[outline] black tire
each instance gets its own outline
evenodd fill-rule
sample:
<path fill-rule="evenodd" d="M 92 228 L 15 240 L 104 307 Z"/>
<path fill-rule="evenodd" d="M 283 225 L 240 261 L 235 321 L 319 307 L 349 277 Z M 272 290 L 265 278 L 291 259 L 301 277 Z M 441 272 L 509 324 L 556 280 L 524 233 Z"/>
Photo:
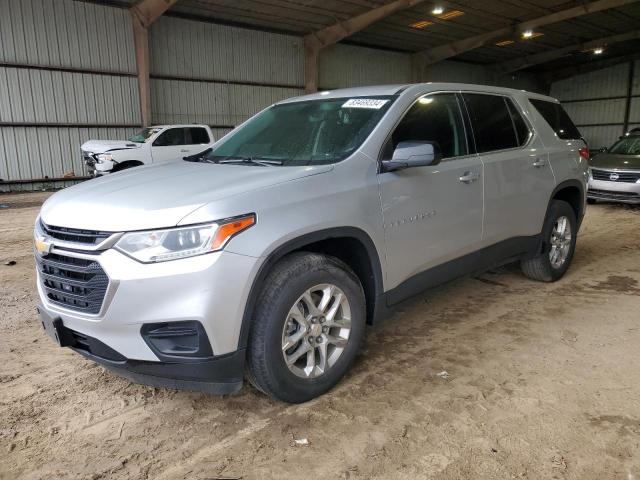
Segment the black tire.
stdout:
<path fill-rule="evenodd" d="M 525 276 L 538 281 L 551 282 L 558 280 L 565 274 L 571 263 L 575 250 L 577 231 L 577 223 L 575 213 L 573 209 L 567 202 L 559 200 L 552 200 L 548 210 L 542 232 L 543 244 L 542 252 L 533 258 L 529 258 L 521 260 L 521 269 Z M 567 257 L 563 264 L 557 267 L 552 265 L 549 253 L 551 246 L 551 234 L 557 220 L 564 216 L 568 218 L 572 233 L 570 245 Z"/>
<path fill-rule="evenodd" d="M 587 203 L 591 205 L 596 204 L 597 200 L 593 198 L 587 198 Z"/>
<path fill-rule="evenodd" d="M 356 355 L 364 335 L 366 316 L 365 298 L 362 287 L 357 277 L 348 266 L 336 258 L 324 255 L 304 252 L 297 252 L 289 255 L 276 264 L 265 280 L 263 288 L 258 298 L 249 337 L 247 356 L 247 378 L 257 389 L 274 398 L 289 403 L 300 403 L 308 401 L 326 392 L 338 383 L 350 367 Z M 294 374 L 286 364 L 282 350 L 282 333 L 290 309 L 305 291 L 322 283 L 330 283 L 338 287 L 347 297 L 351 311 L 351 328 L 346 346 L 333 365 L 323 374 L 314 378 L 303 378 Z"/>

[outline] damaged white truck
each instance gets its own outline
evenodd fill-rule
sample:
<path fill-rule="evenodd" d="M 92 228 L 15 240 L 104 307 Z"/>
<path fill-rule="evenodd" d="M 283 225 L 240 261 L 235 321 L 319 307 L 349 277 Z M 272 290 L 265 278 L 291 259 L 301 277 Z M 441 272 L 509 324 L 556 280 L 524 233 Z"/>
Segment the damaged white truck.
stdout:
<path fill-rule="evenodd" d="M 205 151 L 212 146 L 215 140 L 209 125 L 161 125 L 144 128 L 127 140 L 89 140 L 81 146 L 83 160 L 90 176 L 98 176 L 119 171 L 137 166 L 181 160 L 185 157 L 195 155 Z"/>

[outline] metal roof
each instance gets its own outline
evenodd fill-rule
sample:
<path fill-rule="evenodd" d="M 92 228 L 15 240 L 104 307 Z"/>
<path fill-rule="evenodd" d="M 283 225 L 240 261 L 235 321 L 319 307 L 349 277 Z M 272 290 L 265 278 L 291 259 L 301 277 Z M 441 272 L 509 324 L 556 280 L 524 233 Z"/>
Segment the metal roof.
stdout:
<path fill-rule="evenodd" d="M 520 0 L 469 0 L 437 1 L 424 2 L 396 13 L 347 38 L 344 42 L 367 46 L 413 52 L 448 44 L 452 42 L 520 23 L 583 4 L 583 1 L 541 0 L 535 2 Z M 361 14 L 387 3 L 391 0 L 179 0 L 167 14 L 299 35 L 308 34 Z M 497 39 L 484 46 L 456 56 L 456 60 L 482 64 L 490 64 L 556 49 L 625 32 L 636 31 L 640 26 L 640 1 L 620 7 L 610 9 L 547 25 L 536 29 L 542 36 L 526 40 L 518 38 Z M 615 45 L 616 54 L 637 52 L 637 42 L 631 41 Z M 430 13 L 435 4 L 442 5 L 446 12 L 457 11 L 463 13 L 448 19 Z M 127 6 L 135 4 L 137 0 L 115 0 L 109 3 Z M 571 62 L 591 62 L 590 56 L 576 55 Z M 494 45 L 501 40 L 514 40 L 514 43 L 502 47 Z M 423 28 L 415 28 L 410 25 L 421 21 L 431 22 Z M 538 65 L 528 69 L 534 71 L 545 68 Z M 600 58 L 611 54 L 607 50 Z"/>

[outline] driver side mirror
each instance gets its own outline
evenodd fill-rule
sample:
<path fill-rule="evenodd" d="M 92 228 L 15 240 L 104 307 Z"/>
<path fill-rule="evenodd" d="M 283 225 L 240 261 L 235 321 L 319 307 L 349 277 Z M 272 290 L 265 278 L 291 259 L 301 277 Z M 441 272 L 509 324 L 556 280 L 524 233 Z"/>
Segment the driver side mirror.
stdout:
<path fill-rule="evenodd" d="M 389 172 L 409 168 L 436 165 L 441 161 L 442 155 L 439 146 L 436 142 L 424 141 L 404 141 L 399 143 L 393 153 L 392 159 L 382 161 L 383 172 Z"/>

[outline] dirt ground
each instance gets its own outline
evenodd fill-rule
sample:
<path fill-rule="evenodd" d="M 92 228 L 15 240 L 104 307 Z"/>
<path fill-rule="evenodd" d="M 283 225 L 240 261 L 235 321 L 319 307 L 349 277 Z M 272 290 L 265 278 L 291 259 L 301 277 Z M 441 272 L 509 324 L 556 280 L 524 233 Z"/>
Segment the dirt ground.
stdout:
<path fill-rule="evenodd" d="M 407 302 L 385 323 L 368 331 L 366 344 L 352 372 L 330 393 L 305 405 L 292 406 L 272 401 L 246 385 L 238 396 L 224 398 L 139 386 L 117 377 L 67 349 L 57 348 L 44 334 L 35 316 L 36 295 L 31 245 L 32 225 L 45 193 L 0 196 L 0 222 L 0 479 L 268 479 L 272 478 L 377 479 L 640 479 L 640 208 L 609 205 L 590 206 L 579 237 L 576 258 L 565 279 L 551 285 L 525 280 L 513 266 L 454 282 Z M 295 444 L 308 438 L 309 446 Z"/>

